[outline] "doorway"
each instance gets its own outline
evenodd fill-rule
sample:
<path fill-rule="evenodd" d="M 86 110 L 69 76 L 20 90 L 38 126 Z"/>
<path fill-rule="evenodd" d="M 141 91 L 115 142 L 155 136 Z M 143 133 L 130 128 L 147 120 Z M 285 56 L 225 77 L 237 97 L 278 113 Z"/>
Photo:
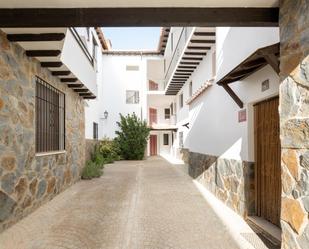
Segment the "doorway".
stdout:
<path fill-rule="evenodd" d="M 150 135 L 150 156 L 156 156 L 157 154 L 157 135 Z"/>
<path fill-rule="evenodd" d="M 255 168 L 256 176 L 255 174 L 256 192 L 256 215 L 266 220 L 279 227 L 280 227 L 281 196 L 281 146 L 280 141 L 279 118 L 278 105 L 279 107 L 279 97 L 275 97 L 258 103 L 254 105 L 254 123 L 255 145 Z"/>

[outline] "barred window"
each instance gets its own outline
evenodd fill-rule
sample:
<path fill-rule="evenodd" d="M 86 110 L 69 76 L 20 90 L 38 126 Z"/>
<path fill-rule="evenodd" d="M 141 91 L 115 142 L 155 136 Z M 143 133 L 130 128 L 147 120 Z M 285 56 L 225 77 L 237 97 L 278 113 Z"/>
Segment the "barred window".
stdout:
<path fill-rule="evenodd" d="M 65 149 L 65 94 L 60 91 L 38 77 L 36 77 L 36 101 L 35 105 L 36 115 L 36 152 L 39 153 L 43 152 L 60 151 Z"/>

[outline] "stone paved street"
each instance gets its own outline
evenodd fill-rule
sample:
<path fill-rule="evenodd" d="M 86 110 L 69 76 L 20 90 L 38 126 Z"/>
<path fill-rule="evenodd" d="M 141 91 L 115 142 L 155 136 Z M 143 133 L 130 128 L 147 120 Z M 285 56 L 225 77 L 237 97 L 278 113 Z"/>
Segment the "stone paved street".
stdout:
<path fill-rule="evenodd" d="M 216 215 L 197 189 L 190 178 L 174 166 L 159 158 L 154 158 L 146 161 L 136 162 L 118 162 L 105 168 L 104 174 L 101 178 L 89 181 L 81 181 L 71 187 L 18 223 L 0 235 L 0 249 L 50 249 L 55 248 L 78 249 L 145 249 L 234 249 L 238 248 L 227 229 Z"/>

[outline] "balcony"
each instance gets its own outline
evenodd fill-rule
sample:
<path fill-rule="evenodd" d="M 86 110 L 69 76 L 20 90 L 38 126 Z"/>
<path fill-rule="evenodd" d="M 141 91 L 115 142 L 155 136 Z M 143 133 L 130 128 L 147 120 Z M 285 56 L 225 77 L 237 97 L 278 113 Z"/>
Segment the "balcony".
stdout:
<path fill-rule="evenodd" d="M 165 73 L 164 88 L 166 88 L 172 77 L 175 70 L 181 59 L 183 52 L 185 49 L 194 29 L 194 27 L 185 27 L 181 29 L 180 36 L 177 42 L 177 44 L 174 50 L 167 66 L 167 69 Z"/>
<path fill-rule="evenodd" d="M 91 99 L 96 98 L 97 92 L 95 63 L 88 51 L 83 45 L 84 45 L 74 28 L 4 28 L 3 30 L 7 35 L 8 41 L 17 43 L 24 49 L 27 56 L 34 58 L 39 61 L 42 67 L 50 70 L 52 75 L 58 77 L 61 82 L 66 83 L 68 87 L 73 89 L 78 94 L 85 99 Z"/>

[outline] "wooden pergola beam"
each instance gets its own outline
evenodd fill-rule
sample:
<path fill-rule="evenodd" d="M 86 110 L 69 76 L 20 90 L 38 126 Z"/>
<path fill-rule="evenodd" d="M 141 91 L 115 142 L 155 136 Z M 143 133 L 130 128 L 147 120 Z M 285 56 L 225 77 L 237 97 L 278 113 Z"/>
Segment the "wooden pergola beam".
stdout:
<path fill-rule="evenodd" d="M 7 39 L 12 42 L 29 42 L 48 41 L 60 41 L 64 39 L 65 35 L 64 33 L 43 33 L 41 34 L 9 34 L 7 35 Z"/>
<path fill-rule="evenodd" d="M 162 7 L 158 8 L 152 7 L 145 8 L 134 7 L 130 8 L 32 8 L 0 9 L 0 27 L 103 27 L 145 26 L 143 27 L 160 26 L 196 26 L 219 27 L 271 27 L 278 26 L 279 14 L 279 8 L 246 8 L 242 7 L 234 8 L 216 8 L 204 7 L 198 8 Z"/>
<path fill-rule="evenodd" d="M 41 66 L 44 67 L 60 67 L 64 64 L 61 62 L 41 62 Z"/>
<path fill-rule="evenodd" d="M 32 57 L 55 57 L 59 55 L 60 55 L 61 51 L 59 50 L 27 50 L 26 53 L 27 56 Z"/>

